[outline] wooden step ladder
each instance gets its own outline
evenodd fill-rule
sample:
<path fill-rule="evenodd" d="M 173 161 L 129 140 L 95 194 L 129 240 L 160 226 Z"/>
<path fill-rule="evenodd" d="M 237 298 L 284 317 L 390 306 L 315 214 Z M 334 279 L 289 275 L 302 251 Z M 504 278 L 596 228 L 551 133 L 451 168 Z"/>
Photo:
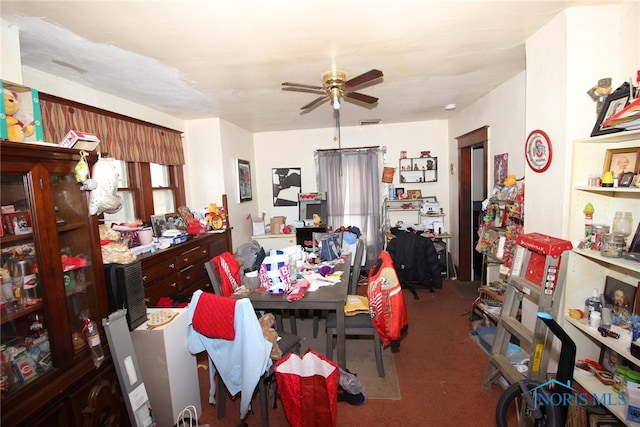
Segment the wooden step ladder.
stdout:
<path fill-rule="evenodd" d="M 545 381 L 554 335 L 547 332 L 547 326 L 536 317 L 534 329 L 530 330 L 519 321 L 518 316 L 523 298 L 527 298 L 537 305 L 537 310 L 550 313 L 556 320 L 563 292 L 568 254 L 573 245 L 568 241 L 537 233 L 519 235 L 513 263 L 509 277 L 500 319 L 496 327 L 496 333 L 482 387 L 487 390 L 503 376 L 510 385 L 525 378 L 507 358 L 508 346 L 513 336 L 518 339 L 521 349 L 530 356 L 527 378 Z M 564 257 L 565 263 L 561 262 Z"/>

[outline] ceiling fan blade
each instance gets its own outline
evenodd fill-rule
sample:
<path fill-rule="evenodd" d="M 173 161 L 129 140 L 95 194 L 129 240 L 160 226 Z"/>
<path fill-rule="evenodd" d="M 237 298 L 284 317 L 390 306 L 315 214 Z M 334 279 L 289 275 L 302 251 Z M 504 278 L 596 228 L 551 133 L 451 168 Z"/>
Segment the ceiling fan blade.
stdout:
<path fill-rule="evenodd" d="M 307 110 L 319 104 L 324 101 L 328 100 L 329 98 L 329 96 L 325 95 L 326 96 L 322 96 L 301 107 L 301 110 Z"/>
<path fill-rule="evenodd" d="M 373 80 L 383 77 L 382 71 L 375 69 L 371 70 L 353 78 L 347 81 L 344 85 L 350 88 L 354 88 Z"/>
<path fill-rule="evenodd" d="M 311 90 L 316 90 L 323 91 L 323 87 L 321 86 L 302 84 L 295 83 L 289 82 L 285 82 L 281 84 L 287 88 L 295 89 L 295 88 Z"/>
<path fill-rule="evenodd" d="M 378 102 L 378 98 L 356 92 L 350 92 L 345 95 L 346 98 L 350 98 L 369 104 L 374 104 Z"/>

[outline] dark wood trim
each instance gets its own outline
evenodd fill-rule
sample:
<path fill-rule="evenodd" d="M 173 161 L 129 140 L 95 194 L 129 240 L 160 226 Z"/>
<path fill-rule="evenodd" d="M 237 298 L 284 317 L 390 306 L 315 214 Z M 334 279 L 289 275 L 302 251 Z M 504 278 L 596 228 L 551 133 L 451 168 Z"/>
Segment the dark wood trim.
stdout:
<path fill-rule="evenodd" d="M 484 153 L 483 164 L 484 170 L 482 187 L 483 189 L 483 198 L 486 198 L 487 176 L 488 126 L 484 126 L 461 136 L 456 138 L 458 142 L 459 191 L 458 210 L 459 215 L 458 246 L 458 268 L 457 277 L 459 280 L 468 281 L 473 280 L 473 234 L 474 232 L 473 225 L 472 174 L 472 161 L 473 157 L 472 153 L 474 148 L 484 148 Z"/>

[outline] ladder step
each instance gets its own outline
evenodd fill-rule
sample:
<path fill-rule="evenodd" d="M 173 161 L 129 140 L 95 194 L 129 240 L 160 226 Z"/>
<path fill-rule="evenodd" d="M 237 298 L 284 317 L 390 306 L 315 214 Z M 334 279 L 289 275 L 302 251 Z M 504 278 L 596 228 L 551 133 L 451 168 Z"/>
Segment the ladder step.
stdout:
<path fill-rule="evenodd" d="M 542 286 L 535 283 L 525 278 L 521 277 L 512 277 L 510 283 L 514 288 L 528 296 L 537 304 L 539 300 L 540 294 L 542 291 Z"/>
<path fill-rule="evenodd" d="M 522 350 L 526 353 L 531 354 L 533 346 L 533 342 L 534 336 L 532 331 L 528 329 L 520 322 L 514 317 L 507 316 L 502 318 L 498 327 L 502 326 L 513 336 L 514 336 L 520 340 L 520 346 Z"/>
<path fill-rule="evenodd" d="M 491 355 L 490 362 L 491 363 L 496 366 L 500 373 L 506 380 L 510 385 L 515 383 L 525 378 L 511 363 L 504 355 L 495 354 Z"/>

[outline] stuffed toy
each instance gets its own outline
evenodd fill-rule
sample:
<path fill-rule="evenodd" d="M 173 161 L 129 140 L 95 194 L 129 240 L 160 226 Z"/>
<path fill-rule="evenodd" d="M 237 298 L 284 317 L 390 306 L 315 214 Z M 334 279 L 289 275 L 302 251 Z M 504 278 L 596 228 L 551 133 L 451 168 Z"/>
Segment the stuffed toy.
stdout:
<path fill-rule="evenodd" d="M 20 107 L 17 96 L 17 94 L 6 89 L 4 89 L 4 99 L 8 139 L 11 141 L 23 142 L 25 138 L 34 134 L 34 127 L 30 118 L 20 117 L 19 113 Z"/>

